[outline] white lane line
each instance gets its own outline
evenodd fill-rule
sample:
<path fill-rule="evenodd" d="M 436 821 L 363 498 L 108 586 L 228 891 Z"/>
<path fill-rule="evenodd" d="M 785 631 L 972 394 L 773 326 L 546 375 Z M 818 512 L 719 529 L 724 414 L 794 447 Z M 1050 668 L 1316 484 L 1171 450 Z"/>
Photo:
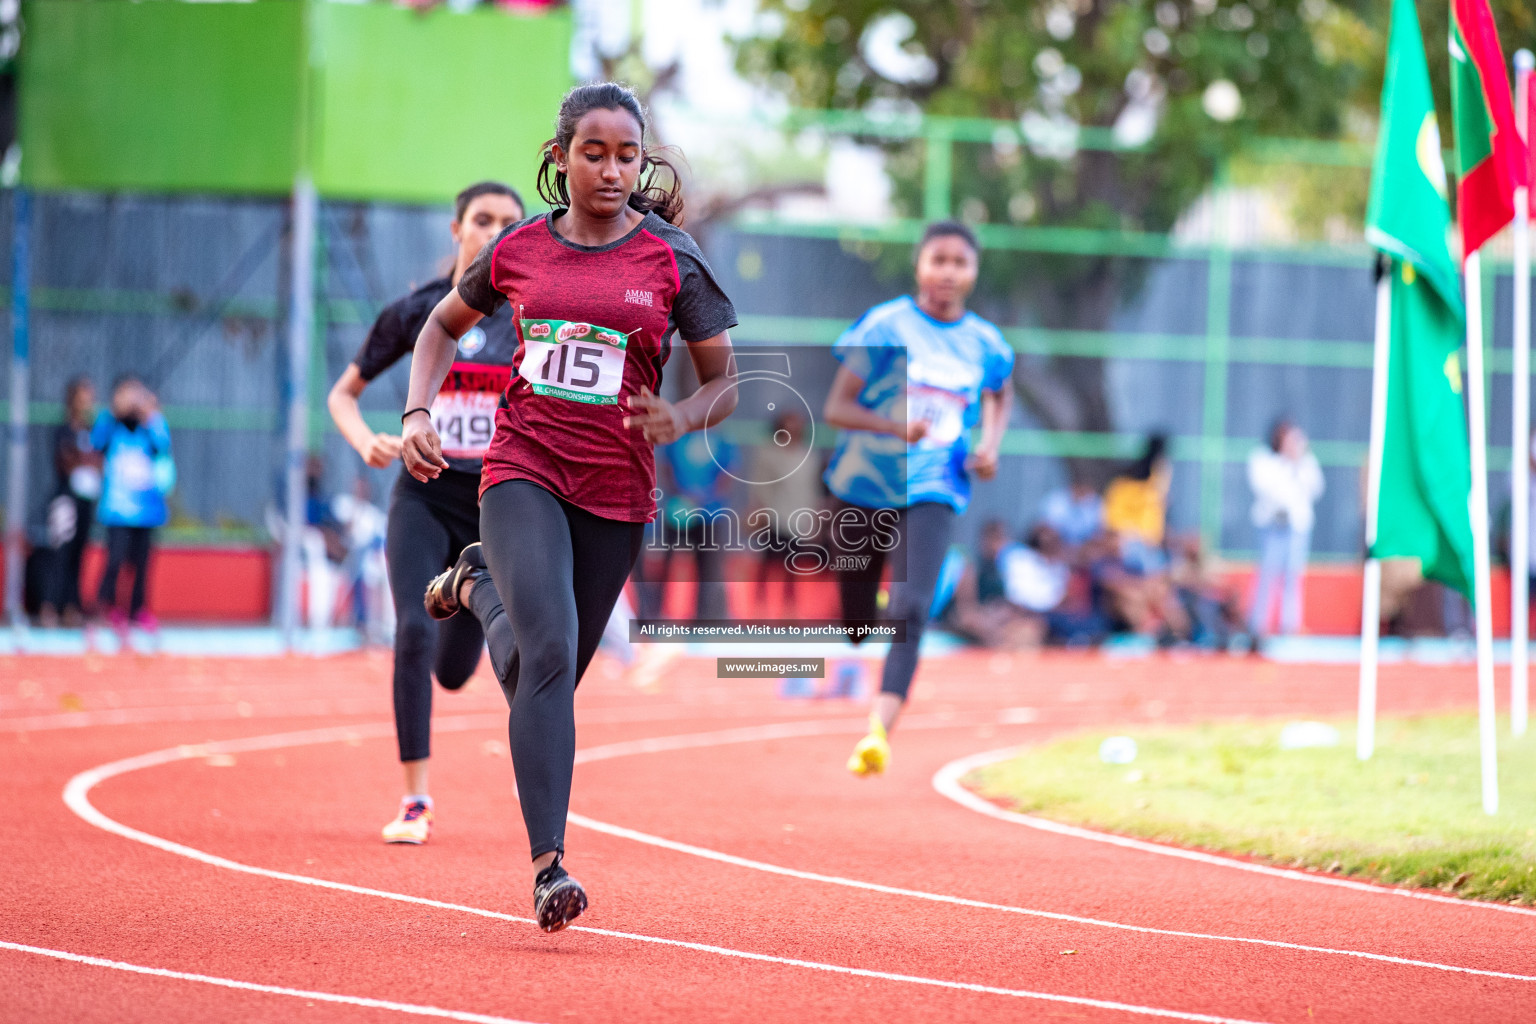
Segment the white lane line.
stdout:
<path fill-rule="evenodd" d="M 792 878 L 927 901 L 1149 935 L 1251 945 L 1517 981 L 1536 981 L 1536 976 L 1460 966 L 1356 950 L 1325 947 L 1267 939 L 1166 929 L 983 901 L 798 870 L 667 839 L 570 812 L 567 819 L 571 824 L 636 842 L 739 867 Z M 102 828 L 146 844 L 220 867 L 310 884 L 310 877 L 248 867 L 123 826 L 97 811 L 85 795 L 97 783 L 118 774 L 184 759 L 278 747 L 339 741 L 392 734 L 388 722 L 366 727 L 342 727 L 175 748 L 117 762 L 76 777 L 65 790 L 65 802 L 80 816 Z M 636 755 L 768 740 L 834 734 L 848 730 L 850 723 L 843 720 L 815 720 L 772 724 L 620 742 L 581 750 L 575 755 L 578 764 Z M 903 724 L 906 730 L 940 728 L 966 723 L 946 714 L 912 716 Z M 460 731 L 499 723 L 499 716 L 477 715 L 442 719 L 443 731 Z M 345 887 L 342 883 L 312 882 L 367 895 L 393 897 L 381 891 Z M 444 908 L 476 913 L 472 908 L 443 904 Z M 72 790 L 78 780 L 83 788 Z"/>
<path fill-rule="evenodd" d="M 1536 909 L 1512 905 L 1452 897 L 1269 866 L 1229 857 L 1176 847 L 1065 824 L 1040 817 L 1003 809 L 965 788 L 959 781 L 972 771 L 1017 755 L 1027 748 L 1015 746 L 966 756 L 943 765 L 932 778 L 933 788 L 942 795 L 966 808 L 997 819 L 1043 831 L 1144 852 L 1294 881 L 1337 887 L 1370 894 L 1394 896 L 1476 910 L 1496 911 L 1526 916 L 1536 916 Z"/>
<path fill-rule="evenodd" d="M 58 960 L 138 974 L 206 984 L 226 988 L 271 994 L 392 1011 L 408 1014 L 482 1024 L 529 1024 L 514 1019 L 429 1006 L 270 985 L 151 967 L 0 940 L 0 949 L 32 954 Z"/>
<path fill-rule="evenodd" d="M 453 911 L 515 923 L 536 924 L 530 919 L 490 910 L 247 865 L 134 829 L 104 815 L 89 800 L 90 789 L 104 780 L 141 769 L 219 753 L 235 753 L 392 734 L 392 723 L 377 723 L 371 727 L 339 727 L 164 749 L 98 766 L 72 777 L 64 789 L 64 802 L 85 821 L 108 832 L 171 853 L 231 871 L 337 891 Z M 915 976 L 777 956 L 648 935 L 582 926 L 569 926 L 572 931 L 826 973 L 962 991 L 1113 1010 L 1145 1016 L 1210 1024 L 1258 1024 L 1262 1022 L 1067 995 Z M 811 735 L 817 730 L 848 730 L 850 722 L 837 720 L 758 727 L 773 730 L 773 735 Z M 739 735 L 744 730 L 728 730 Z"/>
<path fill-rule="evenodd" d="M 275 718 L 329 717 L 374 715 L 387 710 L 374 698 L 319 698 L 301 701 L 275 702 L 268 698 L 245 697 L 239 702 L 252 705 L 246 714 L 233 704 L 152 706 L 51 713 L 11 717 L 0 716 L 0 729 L 25 732 L 136 724 Z M 685 717 L 695 719 L 747 717 L 747 712 L 704 705 L 673 704 L 611 709 L 583 714 L 577 725 L 617 724 L 652 721 L 670 721 Z M 504 724 L 507 712 L 503 709 L 498 711 L 486 710 L 485 714 L 499 714 Z M 460 715 L 438 720 L 451 721 Z M 465 708 L 465 715 L 474 709 Z"/>
<path fill-rule="evenodd" d="M 568 823 L 608 835 L 738 867 L 803 880 L 928 901 L 1159 936 L 1255 945 L 1301 952 L 1341 956 L 1372 961 L 1516 981 L 1536 981 L 1536 976 L 1459 966 L 1355 950 L 1308 945 L 1277 940 L 1166 929 L 989 902 L 799 870 L 742 857 L 603 822 L 575 812 L 568 812 Z M 575 760 L 580 764 L 625 756 L 844 731 L 847 723 L 805 722 L 627 741 L 578 751 Z M 934 716 L 914 716 L 903 723 L 903 729 L 943 727 L 954 722 Z"/>

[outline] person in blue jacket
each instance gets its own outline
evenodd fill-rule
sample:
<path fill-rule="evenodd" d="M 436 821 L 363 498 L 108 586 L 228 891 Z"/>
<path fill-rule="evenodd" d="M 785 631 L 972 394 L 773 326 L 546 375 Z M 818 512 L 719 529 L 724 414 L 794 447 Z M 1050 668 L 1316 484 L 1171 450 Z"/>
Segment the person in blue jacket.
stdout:
<path fill-rule="evenodd" d="M 888 735 L 905 703 L 918 663 L 919 645 L 931 611 L 956 520 L 969 504 L 971 476 L 990 481 L 995 475 L 1010 406 L 1013 353 L 997 327 L 965 307 L 977 280 L 980 253 L 976 236 L 964 224 L 950 221 L 929 224 L 917 246 L 914 294 L 873 307 L 834 344 L 833 353 L 840 365 L 824 408 L 825 420 L 843 431 L 823 479 L 838 505 L 829 524 L 838 550 L 844 623 L 875 619 L 882 572 L 888 562 L 895 568 L 886 617 L 905 622 L 905 638 L 890 645 L 866 736 L 857 745 L 846 766 L 858 776 L 883 773 L 891 756 Z M 979 424 L 981 434 L 973 450 L 969 437 Z"/>
<path fill-rule="evenodd" d="M 148 566 L 154 531 L 168 520 L 167 496 L 174 484 L 175 472 L 169 431 L 154 394 L 136 377 L 127 374 L 114 382 L 109 409 L 100 413 L 90 434 L 93 447 L 104 453 L 102 491 L 96 515 L 107 531 L 107 563 L 98 594 L 98 607 L 118 629 L 131 622 L 151 630 L 156 622 L 145 606 Z M 128 610 L 124 613 L 117 601 L 119 576 L 125 564 L 134 575 Z"/>

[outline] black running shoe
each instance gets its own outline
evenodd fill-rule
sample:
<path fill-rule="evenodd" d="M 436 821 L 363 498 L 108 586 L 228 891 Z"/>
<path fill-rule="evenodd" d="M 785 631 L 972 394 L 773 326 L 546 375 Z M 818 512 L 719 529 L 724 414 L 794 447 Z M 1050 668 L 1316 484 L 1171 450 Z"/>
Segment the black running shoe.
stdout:
<path fill-rule="evenodd" d="M 588 903 L 586 895 L 580 884 L 565 871 L 561 864 L 561 856 L 557 855 L 555 861 L 537 874 L 534 889 L 536 917 L 541 930 L 552 933 L 564 928 L 587 908 Z"/>
<path fill-rule="evenodd" d="M 480 542 L 465 546 L 454 565 L 433 579 L 426 588 L 424 599 L 425 608 L 431 618 L 438 620 L 448 619 L 462 610 L 458 595 L 464 581 L 482 575 L 487 571 Z"/>

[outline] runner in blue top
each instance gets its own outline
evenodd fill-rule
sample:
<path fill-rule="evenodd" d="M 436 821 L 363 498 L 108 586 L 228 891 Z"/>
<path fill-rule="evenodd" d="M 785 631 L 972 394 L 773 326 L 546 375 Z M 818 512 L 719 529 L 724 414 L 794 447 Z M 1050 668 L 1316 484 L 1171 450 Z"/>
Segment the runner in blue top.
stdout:
<path fill-rule="evenodd" d="M 887 737 L 905 701 L 917 666 L 919 645 L 956 518 L 969 504 L 971 473 L 984 480 L 993 478 L 1010 405 L 1013 355 L 996 326 L 964 308 L 977 279 L 980 249 L 972 231 L 957 222 L 930 223 L 917 249 L 915 298 L 904 296 L 871 309 L 833 346 L 841 364 L 823 412 L 828 423 L 845 430 L 824 477 L 840 506 L 833 519 L 833 541 L 864 566 L 839 576 L 844 619 L 873 619 L 884 562 L 906 570 L 892 585 L 887 617 L 906 621 L 906 640 L 891 645 L 870 719 L 870 730 L 851 755 L 847 768 L 858 775 L 883 772 L 891 754 Z M 982 437 L 972 452 L 968 436 L 979 422 Z"/>

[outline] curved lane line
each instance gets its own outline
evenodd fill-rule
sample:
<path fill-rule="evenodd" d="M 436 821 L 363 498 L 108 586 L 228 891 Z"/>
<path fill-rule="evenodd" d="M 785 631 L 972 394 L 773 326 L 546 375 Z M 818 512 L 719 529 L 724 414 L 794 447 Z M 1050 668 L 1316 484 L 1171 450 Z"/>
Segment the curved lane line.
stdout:
<path fill-rule="evenodd" d="M 237 753 L 393 734 L 393 723 L 377 723 L 372 726 L 331 728 L 164 749 L 105 764 L 75 775 L 64 788 L 64 803 L 85 821 L 108 832 L 167 852 L 231 871 L 354 894 L 453 911 L 515 923 L 536 924 L 530 919 L 470 906 L 375 889 L 243 864 L 134 829 L 104 815 L 89 801 L 90 790 L 103 781 L 129 772 L 217 753 Z M 1067 995 L 923 977 L 770 955 L 636 933 L 574 925 L 565 930 L 847 976 L 1119 1011 L 1138 1015 L 1206 1024 L 1258 1024 L 1262 1022 Z M 785 727 L 766 727 L 778 735 L 808 735 L 818 728 L 825 731 L 848 729 L 848 721 L 791 723 Z M 460 720 L 443 719 L 438 727 L 471 728 Z M 728 730 L 738 738 L 724 742 L 745 742 L 744 730 Z M 464 716 L 472 720 L 486 716 Z"/>
<path fill-rule="evenodd" d="M 399 1012 L 413 1015 L 440 1018 L 477 1024 L 529 1024 L 515 1019 L 406 1003 L 277 986 L 145 966 L 0 940 L 0 949 L 33 954 L 58 960 L 138 974 L 207 984 L 225 988 L 250 991 Z"/>
<path fill-rule="evenodd" d="M 1355 950 L 1324 947 L 1267 939 L 1165 929 L 965 898 L 798 870 L 683 843 L 604 822 L 571 811 L 567 818 L 571 824 L 636 842 L 739 867 L 797 879 L 910 898 L 1149 935 L 1260 946 L 1298 952 L 1329 955 L 1515 981 L 1536 981 L 1536 976 L 1459 966 Z M 99 813 L 85 794 L 104 778 L 178 760 L 257 749 L 391 735 L 388 722 L 368 727 L 340 727 L 160 751 L 108 765 L 76 777 L 65 790 L 65 803 L 96 826 L 174 853 L 235 870 L 248 870 L 246 866 L 127 828 Z M 850 727 L 842 719 L 782 723 L 620 742 L 577 751 L 577 764 L 636 755 L 758 741 L 840 733 Z M 441 720 L 445 732 L 484 727 L 491 715 L 468 715 Z M 941 728 L 963 723 L 948 715 L 912 716 L 905 728 Z M 250 867 L 253 872 L 292 881 L 305 881 L 308 877 Z M 375 895 L 389 895 L 327 882 L 319 884 Z M 443 904 L 445 908 L 475 913 L 475 909 Z M 71 791 L 77 780 L 83 783 L 79 793 Z M 95 772 L 108 772 L 88 779 Z"/>
<path fill-rule="evenodd" d="M 1040 817 L 1003 809 L 964 787 L 959 780 L 972 771 L 1017 755 L 1027 748 L 1016 746 L 969 755 L 944 764 L 932 777 L 932 786 L 938 793 L 968 809 L 997 819 L 1043 831 L 1144 852 L 1296 881 L 1330 886 L 1379 895 L 1389 895 L 1477 910 L 1489 910 L 1536 917 L 1536 909 L 1497 903 L 1449 897 L 1425 892 L 1320 875 L 1245 861 L 1237 858 L 1182 848 L 1061 823 Z"/>

